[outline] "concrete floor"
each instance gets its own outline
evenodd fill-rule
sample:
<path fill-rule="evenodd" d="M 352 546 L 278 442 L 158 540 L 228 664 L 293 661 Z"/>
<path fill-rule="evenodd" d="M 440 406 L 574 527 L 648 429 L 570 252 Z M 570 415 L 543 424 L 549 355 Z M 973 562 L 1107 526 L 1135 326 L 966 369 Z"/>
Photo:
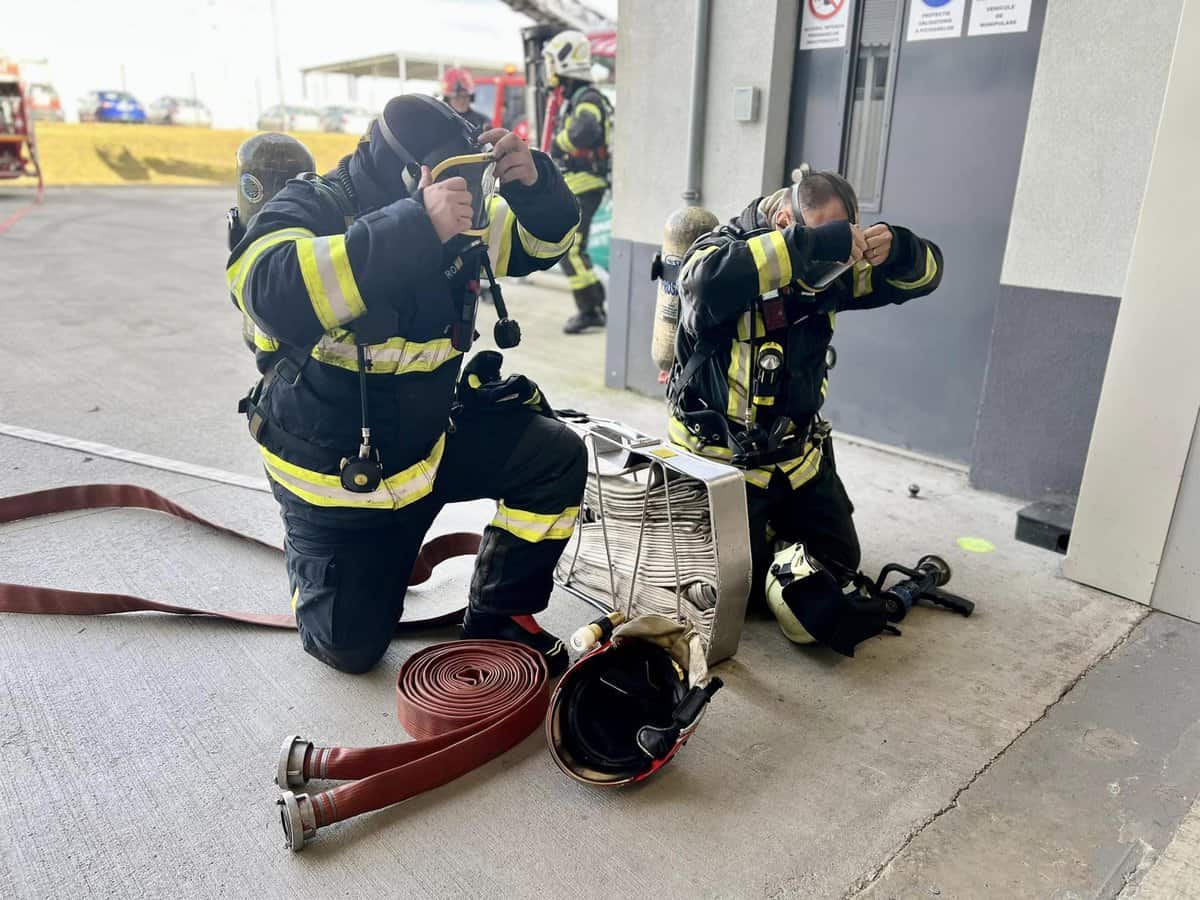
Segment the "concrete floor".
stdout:
<path fill-rule="evenodd" d="M 904 622 L 904 637 L 870 640 L 854 660 L 790 645 L 769 620 L 751 617 L 738 656 L 718 670 L 727 683 L 696 736 L 663 774 L 636 790 L 598 794 L 563 779 L 537 737 L 460 781 L 392 809 L 327 829 L 299 856 L 282 850 L 271 781 L 279 740 L 295 730 L 323 744 L 366 745 L 399 739 L 390 686 L 399 663 L 418 646 L 452 636 L 447 631 L 396 640 L 382 666 L 366 677 L 341 676 L 303 655 L 292 635 L 208 621 L 145 616 L 100 619 L 0 616 L 0 808 L 0 892 L 5 896 L 215 897 L 386 894 L 408 897 L 546 896 L 779 897 L 1196 897 L 1200 760 L 1200 628 L 1060 579 L 1059 557 L 1011 540 L 1017 502 L 971 490 L 956 470 L 844 442 L 838 460 L 857 507 L 868 569 L 935 551 L 955 567 L 953 587 L 979 604 L 971 620 L 921 608 Z M 221 281 L 223 191 L 126 189 L 59 193 L 0 238 L 0 303 L 8 320 L 0 421 L 98 441 L 259 477 L 256 455 L 232 406 L 254 375 Z M 20 582 L 131 592 L 182 603 L 272 611 L 287 609 L 286 581 L 277 555 L 154 513 L 107 511 L 63 516 L 0 528 L 0 578 Z M 133 481 L 162 491 L 211 518 L 277 541 L 281 526 L 269 495 L 0 436 L 0 494 L 88 481 Z M 556 332 L 570 299 L 545 280 L 509 290 L 528 337 L 509 362 L 538 380 L 552 399 L 657 430 L 657 404 L 602 389 L 602 336 L 565 339 Z M 591 617 L 591 609 L 560 591 L 543 621 L 564 632 Z M 460 561 L 423 590 L 432 594 L 463 593 L 470 565 Z M 476 505 L 449 511 L 439 527 L 479 526 L 489 511 Z M 994 552 L 969 554 L 955 543 L 963 535 L 987 538 Z M 0 193 L 0 221 L 25 200 Z"/>

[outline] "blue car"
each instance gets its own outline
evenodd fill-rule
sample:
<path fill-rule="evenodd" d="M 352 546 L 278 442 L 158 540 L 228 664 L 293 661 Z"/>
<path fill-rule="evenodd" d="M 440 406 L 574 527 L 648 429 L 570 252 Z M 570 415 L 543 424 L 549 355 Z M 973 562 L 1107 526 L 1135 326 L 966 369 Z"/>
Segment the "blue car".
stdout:
<path fill-rule="evenodd" d="M 146 112 L 138 100 L 129 93 L 121 91 L 91 91 L 79 102 L 79 121 L 142 123 L 146 121 Z"/>

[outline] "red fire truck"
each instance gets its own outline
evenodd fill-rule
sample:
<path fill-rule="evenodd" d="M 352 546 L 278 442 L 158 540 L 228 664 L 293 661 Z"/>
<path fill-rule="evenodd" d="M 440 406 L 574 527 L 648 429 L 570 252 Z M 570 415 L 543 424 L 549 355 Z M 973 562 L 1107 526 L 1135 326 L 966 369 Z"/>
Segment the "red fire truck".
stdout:
<path fill-rule="evenodd" d="M 41 174 L 38 162 L 34 124 L 24 87 L 20 79 L 19 67 L 13 62 L 0 59 L 0 179 L 10 179 L 25 176 L 37 178 L 41 187 Z"/>

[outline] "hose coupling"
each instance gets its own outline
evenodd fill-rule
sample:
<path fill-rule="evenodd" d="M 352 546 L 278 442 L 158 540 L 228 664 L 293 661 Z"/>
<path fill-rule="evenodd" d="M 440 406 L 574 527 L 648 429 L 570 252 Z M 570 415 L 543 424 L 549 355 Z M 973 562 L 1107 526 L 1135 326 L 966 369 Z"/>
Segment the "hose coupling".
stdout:
<path fill-rule="evenodd" d="M 276 802 L 280 809 L 281 824 L 285 835 L 285 847 L 294 852 L 299 852 L 305 844 L 305 840 L 314 837 L 317 829 L 315 815 L 309 795 L 305 793 L 297 794 L 286 790 Z"/>
<path fill-rule="evenodd" d="M 291 735 L 284 740 L 280 754 L 275 782 L 276 786 L 282 789 L 301 787 L 307 783 L 307 778 L 304 771 L 304 764 L 308 754 L 313 748 L 313 744 L 297 735 Z"/>

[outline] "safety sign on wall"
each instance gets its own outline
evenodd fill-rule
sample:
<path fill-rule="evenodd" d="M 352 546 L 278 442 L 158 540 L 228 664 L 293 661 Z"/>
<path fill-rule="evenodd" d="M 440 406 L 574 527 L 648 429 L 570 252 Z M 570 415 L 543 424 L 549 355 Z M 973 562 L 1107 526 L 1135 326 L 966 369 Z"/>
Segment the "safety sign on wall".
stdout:
<path fill-rule="evenodd" d="M 974 36 L 1028 31 L 1032 0 L 973 0 L 967 35 Z"/>
<path fill-rule="evenodd" d="M 908 42 L 947 38 L 956 38 L 961 36 L 964 11 L 966 0 L 911 0 L 908 22 L 907 37 Z"/>
<path fill-rule="evenodd" d="M 847 41 L 852 0 L 802 0 L 803 8 L 799 46 L 800 50 L 835 48 L 844 47 Z"/>

